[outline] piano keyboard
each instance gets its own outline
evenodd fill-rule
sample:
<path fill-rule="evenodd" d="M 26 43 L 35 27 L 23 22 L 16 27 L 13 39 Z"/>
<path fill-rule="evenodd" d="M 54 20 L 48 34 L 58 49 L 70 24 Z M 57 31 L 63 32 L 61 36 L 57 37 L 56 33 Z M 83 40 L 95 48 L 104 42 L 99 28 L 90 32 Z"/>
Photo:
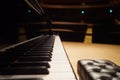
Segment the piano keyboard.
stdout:
<path fill-rule="evenodd" d="M 11 46 L 0 50 L 0 80 L 76 80 L 75 74 L 74 73 L 70 64 L 67 56 L 65 52 L 64 48 L 58 35 L 43 35 L 36 37 L 17 44 Z"/>

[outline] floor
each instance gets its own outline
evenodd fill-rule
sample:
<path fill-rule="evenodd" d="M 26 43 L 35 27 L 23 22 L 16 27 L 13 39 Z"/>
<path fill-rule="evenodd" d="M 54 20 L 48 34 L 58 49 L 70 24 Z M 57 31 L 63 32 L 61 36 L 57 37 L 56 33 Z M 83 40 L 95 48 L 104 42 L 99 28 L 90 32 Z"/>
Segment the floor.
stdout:
<path fill-rule="evenodd" d="M 87 43 L 73 42 L 62 42 L 68 56 L 74 71 L 77 77 L 78 78 L 79 78 L 77 72 L 77 61 L 83 59 L 107 59 L 112 61 L 120 66 L 120 45 L 116 45 L 104 44 Z"/>

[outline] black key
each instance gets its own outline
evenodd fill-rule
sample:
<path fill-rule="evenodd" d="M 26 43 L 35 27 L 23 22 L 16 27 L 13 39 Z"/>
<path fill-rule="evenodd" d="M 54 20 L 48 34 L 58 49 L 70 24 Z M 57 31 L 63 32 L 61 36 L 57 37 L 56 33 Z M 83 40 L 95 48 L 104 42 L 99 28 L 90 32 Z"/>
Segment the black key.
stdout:
<path fill-rule="evenodd" d="M 31 51 L 29 52 L 27 53 L 48 53 L 52 54 L 51 51 Z"/>
<path fill-rule="evenodd" d="M 35 66 L 47 66 L 45 67 L 50 68 L 50 66 L 48 62 L 46 61 L 33 61 L 35 62 L 31 61 L 33 62 L 29 61 L 22 61 L 24 62 L 20 61 L 22 62 L 15 62 L 10 64 L 10 66 L 18 67 L 22 67 Z"/>
<path fill-rule="evenodd" d="M 53 41 L 55 40 L 51 41 L 48 40 L 46 43 L 45 42 L 43 46 L 53 47 L 54 42 Z"/>
<path fill-rule="evenodd" d="M 51 59 L 52 54 L 48 53 L 28 53 L 23 56 L 49 56 Z"/>
<path fill-rule="evenodd" d="M 37 47 L 37 48 L 33 50 L 38 51 L 51 51 L 52 53 L 52 48 L 50 47 L 39 47 L 41 48 Z"/>
<path fill-rule="evenodd" d="M 51 58 L 48 56 L 23 56 L 19 57 L 18 61 L 51 61 Z"/>
<path fill-rule="evenodd" d="M 49 47 L 53 48 L 53 44 L 48 43 L 48 45 L 46 42 L 45 44 L 40 47 Z"/>
<path fill-rule="evenodd" d="M 45 67 L 47 66 L 37 66 L 35 67 L 32 66 L 28 67 L 8 67 L 3 69 L 1 73 L 3 75 L 21 75 L 34 74 L 32 75 L 37 74 L 49 74 L 49 72 L 47 68 Z"/>

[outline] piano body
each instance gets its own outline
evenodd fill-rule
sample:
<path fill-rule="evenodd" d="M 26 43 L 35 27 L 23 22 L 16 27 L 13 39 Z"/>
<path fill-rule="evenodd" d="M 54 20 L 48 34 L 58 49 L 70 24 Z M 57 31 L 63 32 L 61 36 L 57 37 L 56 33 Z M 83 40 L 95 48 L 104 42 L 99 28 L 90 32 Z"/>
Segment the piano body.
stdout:
<path fill-rule="evenodd" d="M 0 80 L 76 80 L 76 77 L 70 63 L 66 53 L 62 44 L 59 36 L 57 35 L 42 35 L 37 37 L 36 37 L 13 45 L 0 50 L 0 68 L 1 66 L 0 73 Z"/>

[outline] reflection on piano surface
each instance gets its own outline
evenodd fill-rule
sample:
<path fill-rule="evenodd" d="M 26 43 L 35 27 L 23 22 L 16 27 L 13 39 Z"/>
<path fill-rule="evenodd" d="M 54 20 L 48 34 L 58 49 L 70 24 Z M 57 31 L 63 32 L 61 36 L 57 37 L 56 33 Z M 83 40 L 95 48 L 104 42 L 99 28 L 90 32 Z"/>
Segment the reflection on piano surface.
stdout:
<path fill-rule="evenodd" d="M 58 35 L 43 35 L 36 37 L 20 43 L 16 44 L 13 45 L 6 48 L 0 50 L 0 80 L 2 79 L 3 80 L 22 80 L 22 79 L 26 80 L 76 80 L 76 78 L 70 64 L 66 54 L 63 47 L 60 39 Z"/>

